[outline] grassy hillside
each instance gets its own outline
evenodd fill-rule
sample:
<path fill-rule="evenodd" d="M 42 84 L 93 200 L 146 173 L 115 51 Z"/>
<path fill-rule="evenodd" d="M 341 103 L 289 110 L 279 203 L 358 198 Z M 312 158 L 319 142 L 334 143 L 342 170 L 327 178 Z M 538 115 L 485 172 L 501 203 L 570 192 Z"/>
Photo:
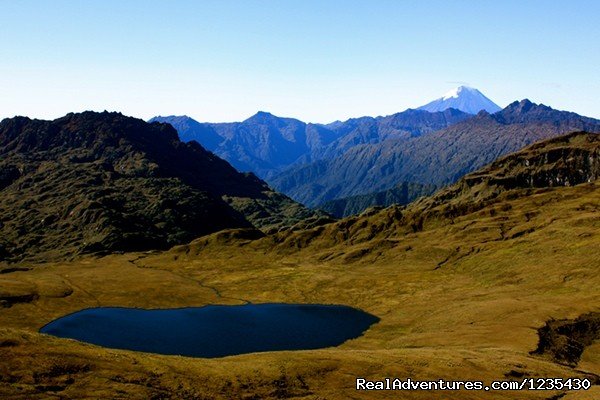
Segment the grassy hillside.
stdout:
<path fill-rule="evenodd" d="M 255 227 L 266 231 L 293 224 L 315 215 L 313 211 L 272 190 L 262 181 L 250 174 L 241 174 L 224 161 L 195 143 L 187 144 L 179 141 L 176 131 L 167 124 L 151 124 L 115 113 L 87 113 L 71 114 L 53 121 L 31 120 L 22 116 L 0 122 L 0 259 L 20 260 L 26 258 L 48 259 L 70 257 L 83 253 L 128 251 L 163 248 L 187 242 L 199 236 L 227 228 Z"/>
<path fill-rule="evenodd" d="M 165 252 L 121 254 L 62 263 L 4 265 L 0 277 L 0 359 L 0 398 L 86 398 L 281 399 L 446 399 L 455 400 L 508 399 L 592 399 L 600 397 L 598 385 L 587 391 L 426 392 L 356 392 L 355 377 L 381 379 L 385 377 L 489 381 L 525 377 L 587 377 L 599 384 L 600 350 L 593 328 L 600 305 L 600 252 L 600 189 L 597 183 L 599 142 L 595 135 L 576 134 L 517 153 L 408 208 L 393 207 L 319 227 L 255 238 L 250 230 L 230 230 L 209 235 Z M 37 334 L 37 329 L 57 317 L 86 307 L 107 306 L 162 308 L 210 304 L 240 304 L 247 301 L 345 304 L 363 309 L 382 319 L 361 337 L 334 348 L 307 351 L 262 353 L 208 360 L 165 356 L 106 349 L 73 341 Z M 571 330 L 556 327 L 578 324 L 578 320 L 593 321 L 582 328 L 586 340 L 580 356 L 564 358 L 564 343 L 572 343 Z M 569 183 L 555 179 L 569 171 Z M 543 333 L 546 325 L 554 335 Z"/>

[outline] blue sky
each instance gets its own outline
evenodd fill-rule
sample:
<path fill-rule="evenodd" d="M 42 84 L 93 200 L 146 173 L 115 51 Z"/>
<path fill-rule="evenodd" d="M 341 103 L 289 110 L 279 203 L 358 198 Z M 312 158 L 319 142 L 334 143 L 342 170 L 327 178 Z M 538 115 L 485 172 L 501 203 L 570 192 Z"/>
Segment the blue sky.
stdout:
<path fill-rule="evenodd" d="M 385 115 L 424 104 L 463 82 L 477 88 L 501 106 L 522 98 L 600 119 L 600 1 L 402 1 L 218 0 L 174 1 L 46 0 L 30 1 L 0 0 L 0 118 L 21 115 L 40 118 L 55 118 L 72 111 L 109 109 L 146 119 L 156 115 L 187 114 L 201 121 L 231 121 L 244 119 L 260 110 L 313 122 L 327 122 L 365 115 Z"/>

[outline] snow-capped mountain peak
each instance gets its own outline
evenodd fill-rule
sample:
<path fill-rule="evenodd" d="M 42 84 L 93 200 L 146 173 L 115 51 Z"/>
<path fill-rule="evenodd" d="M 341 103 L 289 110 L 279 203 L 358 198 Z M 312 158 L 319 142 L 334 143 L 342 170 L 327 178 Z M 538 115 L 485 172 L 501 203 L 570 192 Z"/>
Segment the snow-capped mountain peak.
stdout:
<path fill-rule="evenodd" d="M 443 100 L 447 100 L 451 98 L 457 98 L 460 96 L 461 92 L 465 91 L 478 92 L 477 89 L 472 88 L 467 86 L 460 86 L 451 90 L 445 94 L 442 98 Z"/>
<path fill-rule="evenodd" d="M 454 108 L 467 113 L 476 114 L 482 110 L 493 113 L 502 109 L 478 90 L 467 86 L 460 86 L 447 92 L 444 96 L 418 108 L 418 109 L 432 112 L 443 111 L 449 108 Z"/>

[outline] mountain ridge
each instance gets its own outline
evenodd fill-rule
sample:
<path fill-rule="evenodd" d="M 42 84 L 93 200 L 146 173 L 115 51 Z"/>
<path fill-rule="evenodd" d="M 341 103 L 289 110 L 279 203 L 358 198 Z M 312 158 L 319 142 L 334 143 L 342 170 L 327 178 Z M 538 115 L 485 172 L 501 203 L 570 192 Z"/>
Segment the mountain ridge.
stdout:
<path fill-rule="evenodd" d="M 117 113 L 83 112 L 48 121 L 19 117 L 0 121 L 0 252 L 3 258 L 18 260 L 24 258 L 62 258 L 84 253 L 142 250 L 169 247 L 215 231 L 231 228 L 260 228 L 266 231 L 314 217 L 318 215 L 269 188 L 267 184 L 252 174 L 240 174 L 228 163 L 194 142 L 183 144 L 174 128 L 167 124 L 149 123 Z"/>
<path fill-rule="evenodd" d="M 252 171 L 262 178 L 268 179 L 293 165 L 297 165 L 340 155 L 353 146 L 369 143 L 376 143 L 392 138 L 405 138 L 427 134 L 461 121 L 472 116 L 457 110 L 451 109 L 435 113 L 419 110 L 408 109 L 402 112 L 383 117 L 367 117 L 353 118 L 346 121 L 323 124 L 306 123 L 293 118 L 279 117 L 267 112 L 261 111 L 241 122 L 221 123 L 200 123 L 187 116 L 176 116 L 154 117 L 148 121 L 173 123 L 183 141 L 197 141 L 211 151 L 230 162 L 239 171 Z"/>
<path fill-rule="evenodd" d="M 456 181 L 466 174 L 481 167 L 503 155 L 516 151 L 534 142 L 575 131 L 600 132 L 600 121 L 569 112 L 556 110 L 544 105 L 537 105 L 526 99 L 510 104 L 500 112 L 493 114 L 482 111 L 470 118 L 428 135 L 401 140 L 389 140 L 376 144 L 355 146 L 339 157 L 291 168 L 269 180 L 272 186 L 305 204 L 313 206 L 332 199 L 386 190 L 403 181 L 442 186 Z"/>
<path fill-rule="evenodd" d="M 463 177 L 457 182 L 407 205 L 394 205 L 357 216 L 350 216 L 333 223 L 318 227 L 309 232 L 292 233 L 285 237 L 282 232 L 272 239 L 266 237 L 261 241 L 272 241 L 275 247 L 286 253 L 289 248 L 308 247 L 312 246 L 319 249 L 341 243 L 354 244 L 368 242 L 377 243 L 378 240 L 405 235 L 423 230 L 425 226 L 438 224 L 441 220 L 450 221 L 463 215 L 472 214 L 495 203 L 517 198 L 530 196 L 536 193 L 558 188 L 590 185 L 584 190 L 591 191 L 597 190 L 597 181 L 600 176 L 600 135 L 596 133 L 582 132 L 573 132 L 568 134 L 536 142 L 516 152 L 506 155 Z"/>

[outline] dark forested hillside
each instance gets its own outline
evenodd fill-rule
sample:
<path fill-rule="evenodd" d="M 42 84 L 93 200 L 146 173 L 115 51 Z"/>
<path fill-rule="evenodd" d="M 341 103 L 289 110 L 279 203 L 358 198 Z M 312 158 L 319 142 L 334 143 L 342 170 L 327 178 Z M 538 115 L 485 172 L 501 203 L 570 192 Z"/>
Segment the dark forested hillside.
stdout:
<path fill-rule="evenodd" d="M 315 214 L 285 196 L 274 192 L 262 181 L 251 174 L 241 174 L 224 161 L 194 142 L 185 144 L 179 140 L 176 131 L 170 125 L 146 122 L 116 113 L 85 113 L 71 114 L 53 121 L 33 120 L 23 117 L 2 120 L 0 127 L 0 257 L 17 259 L 24 257 L 34 258 L 43 253 L 46 258 L 92 252 L 162 248 L 188 241 L 198 236 L 226 228 L 259 228 L 268 229 L 295 223 Z"/>
<path fill-rule="evenodd" d="M 333 199 L 378 191 L 383 191 L 393 187 L 400 182 L 413 182 L 425 184 L 443 185 L 455 182 L 464 175 L 481 167 L 508 153 L 516 151 L 534 142 L 574 131 L 600 132 L 600 121 L 573 113 L 556 110 L 524 100 L 511 104 L 498 113 L 492 114 L 481 112 L 474 117 L 427 135 L 405 139 L 390 139 L 380 143 L 355 146 L 342 155 L 329 160 L 323 160 L 290 169 L 272 179 L 270 183 L 278 190 L 305 204 L 314 206 Z"/>
<path fill-rule="evenodd" d="M 338 218 L 342 218 L 352 215 L 358 214 L 371 207 L 386 207 L 394 204 L 403 205 L 407 204 L 422 196 L 427 196 L 433 193 L 436 188 L 434 185 L 425 185 L 405 182 L 385 191 L 347 197 L 328 201 L 316 207 Z"/>

